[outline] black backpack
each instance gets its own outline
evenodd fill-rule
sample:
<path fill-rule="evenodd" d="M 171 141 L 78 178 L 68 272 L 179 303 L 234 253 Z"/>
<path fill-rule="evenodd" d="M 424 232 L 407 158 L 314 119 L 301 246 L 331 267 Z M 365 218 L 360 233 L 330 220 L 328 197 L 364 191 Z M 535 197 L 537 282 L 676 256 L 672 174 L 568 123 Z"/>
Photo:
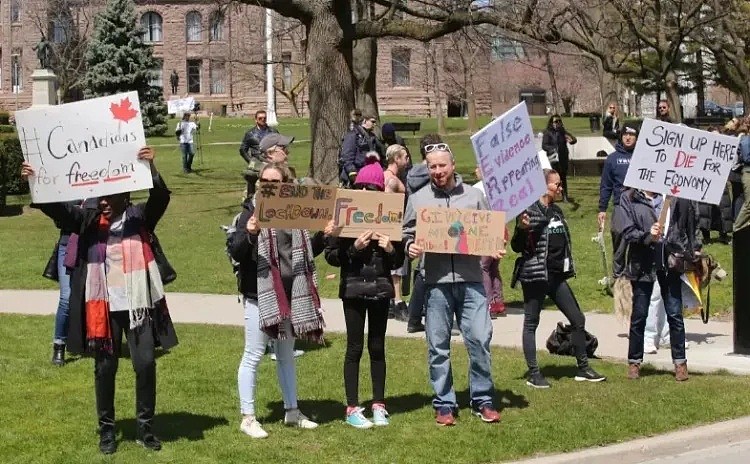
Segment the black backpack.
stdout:
<path fill-rule="evenodd" d="M 559 322 L 547 340 L 546 345 L 548 351 L 552 354 L 567 356 L 575 356 L 575 352 L 571 337 L 571 326 L 562 322 Z M 595 352 L 598 347 L 598 339 L 593 335 L 585 330 L 587 357 L 596 359 Z"/>

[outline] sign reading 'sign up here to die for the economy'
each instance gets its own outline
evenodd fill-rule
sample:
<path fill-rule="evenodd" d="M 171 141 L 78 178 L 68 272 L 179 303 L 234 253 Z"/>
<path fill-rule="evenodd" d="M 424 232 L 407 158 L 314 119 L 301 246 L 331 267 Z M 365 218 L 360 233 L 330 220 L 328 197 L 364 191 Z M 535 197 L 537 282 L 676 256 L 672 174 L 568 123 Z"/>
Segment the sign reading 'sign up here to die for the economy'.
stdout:
<path fill-rule="evenodd" d="M 487 199 L 492 210 L 505 212 L 506 221 L 510 221 L 541 197 L 546 190 L 546 184 L 539 155 L 535 146 L 533 130 L 525 102 L 522 102 L 488 124 L 471 138 L 477 161 L 481 171 Z M 501 227 L 494 232 L 501 235 L 505 232 Z"/>
<path fill-rule="evenodd" d="M 731 168 L 736 162 L 739 138 L 695 129 L 647 118 L 643 123 L 624 184 L 626 186 L 681 198 L 719 205 Z"/>
<path fill-rule="evenodd" d="M 148 162 L 137 159 L 137 152 L 146 144 L 137 91 L 60 105 L 44 106 L 17 111 L 15 115 L 18 134 L 24 159 L 33 167 L 35 173 L 29 180 L 32 199 L 35 203 L 46 203 L 75 200 L 151 188 L 153 184 Z"/>
<path fill-rule="evenodd" d="M 505 213 L 487 210 L 463 209 L 434 207 L 430 208 L 422 208 L 417 211 L 417 218 L 415 243 L 423 248 L 426 253 L 462 254 L 466 255 L 489 256 L 504 248 Z"/>
<path fill-rule="evenodd" d="M 404 198 L 404 194 L 397 194 L 344 189 L 323 185 L 303 185 L 291 183 L 260 183 L 257 192 L 256 216 L 261 228 L 323 230 L 330 220 L 334 220 L 337 227 L 334 232 L 335 236 L 355 238 L 367 230 L 389 236 L 391 240 L 397 241 L 401 240 Z"/>

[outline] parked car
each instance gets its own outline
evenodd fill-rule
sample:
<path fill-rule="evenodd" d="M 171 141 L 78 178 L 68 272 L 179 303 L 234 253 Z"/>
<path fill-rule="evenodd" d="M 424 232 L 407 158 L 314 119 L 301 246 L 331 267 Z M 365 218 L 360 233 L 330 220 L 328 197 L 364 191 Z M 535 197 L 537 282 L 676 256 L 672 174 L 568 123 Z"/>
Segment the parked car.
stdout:
<path fill-rule="evenodd" d="M 733 108 L 734 116 L 736 117 L 740 117 L 744 116 L 744 104 L 742 101 L 735 102 Z"/>
<path fill-rule="evenodd" d="M 723 107 L 712 101 L 704 101 L 704 115 L 707 116 L 725 117 L 729 118 L 734 117 L 734 110 Z"/>

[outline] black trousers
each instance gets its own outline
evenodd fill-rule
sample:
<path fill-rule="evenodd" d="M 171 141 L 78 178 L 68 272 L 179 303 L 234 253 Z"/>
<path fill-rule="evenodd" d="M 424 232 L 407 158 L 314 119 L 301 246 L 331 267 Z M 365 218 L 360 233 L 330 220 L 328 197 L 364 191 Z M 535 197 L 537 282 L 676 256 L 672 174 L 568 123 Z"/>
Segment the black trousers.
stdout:
<path fill-rule="evenodd" d="M 129 313 L 126 311 L 110 312 L 110 321 L 113 339 L 113 353 L 98 351 L 95 356 L 95 383 L 96 403 L 100 430 L 114 427 L 115 415 L 114 401 L 115 397 L 115 380 L 122 348 L 122 335 L 126 335 L 129 350 L 136 379 L 136 419 L 139 435 L 150 431 L 155 410 L 156 396 L 156 368 L 155 361 L 153 328 L 151 320 L 148 316 L 141 326 L 130 330 Z"/>
<path fill-rule="evenodd" d="M 414 280 L 410 300 L 408 306 L 408 312 L 409 316 L 408 325 L 414 327 L 421 323 L 426 299 L 425 292 L 426 290 L 424 280 L 420 272 L 416 271 L 414 274 Z"/>
<path fill-rule="evenodd" d="M 384 403 L 386 370 L 385 349 L 385 339 L 388 317 L 389 300 L 343 299 L 343 304 L 347 334 L 347 345 L 344 363 L 344 380 L 346 397 L 348 406 L 356 406 L 360 403 L 358 394 L 360 362 L 364 346 L 364 331 L 366 316 L 368 324 L 368 336 L 367 345 L 369 354 L 373 396 L 373 403 Z"/>
<path fill-rule="evenodd" d="M 567 177 L 569 165 L 569 154 L 559 154 L 559 161 L 551 164 L 552 168 L 557 171 L 560 176 L 561 182 L 561 186 L 563 190 L 563 194 L 566 199 L 569 193 L 568 188 Z"/>

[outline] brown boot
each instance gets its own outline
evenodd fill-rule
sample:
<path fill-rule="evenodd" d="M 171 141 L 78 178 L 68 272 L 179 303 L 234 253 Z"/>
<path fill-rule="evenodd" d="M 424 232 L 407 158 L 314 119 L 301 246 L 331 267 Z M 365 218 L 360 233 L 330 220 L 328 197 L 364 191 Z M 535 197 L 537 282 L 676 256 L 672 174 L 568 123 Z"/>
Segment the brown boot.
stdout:
<path fill-rule="evenodd" d="M 679 364 L 675 365 L 675 380 L 679 382 L 685 381 L 689 379 L 689 377 L 686 363 L 681 363 L 683 364 Z"/>
<path fill-rule="evenodd" d="M 628 367 L 628 371 L 627 378 L 631 380 L 636 380 L 640 378 L 640 365 L 638 364 L 631 363 Z"/>

